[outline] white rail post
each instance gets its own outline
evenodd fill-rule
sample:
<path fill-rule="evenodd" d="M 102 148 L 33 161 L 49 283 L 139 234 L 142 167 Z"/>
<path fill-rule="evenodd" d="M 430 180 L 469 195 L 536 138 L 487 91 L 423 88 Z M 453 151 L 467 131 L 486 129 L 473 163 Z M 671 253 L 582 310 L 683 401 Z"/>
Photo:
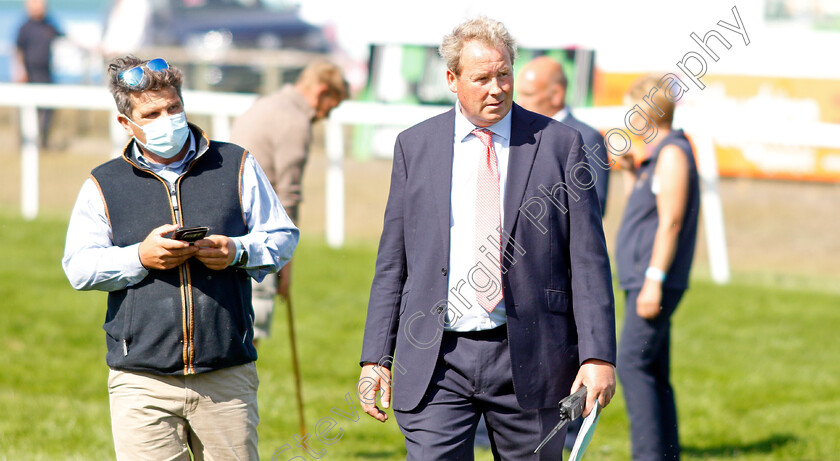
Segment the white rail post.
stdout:
<path fill-rule="evenodd" d="M 33 220 L 37 217 L 39 210 L 39 151 L 38 142 L 39 132 L 38 113 L 35 105 L 27 105 L 20 108 L 20 122 L 22 138 L 21 163 L 21 209 L 24 220 Z"/>
<path fill-rule="evenodd" d="M 229 142 L 231 129 L 230 118 L 227 113 L 214 113 L 211 118 L 212 130 L 212 139 L 225 142 Z"/>
<path fill-rule="evenodd" d="M 110 111 L 110 117 L 109 130 L 111 145 L 111 158 L 117 158 L 123 154 L 123 149 L 127 142 L 128 137 L 122 125 L 117 119 L 119 113 L 115 108 Z"/>
<path fill-rule="evenodd" d="M 328 118 L 326 129 L 326 137 L 325 141 L 328 160 L 326 175 L 325 195 L 326 203 L 326 236 L 327 244 L 332 248 L 339 248 L 343 246 L 345 238 L 345 187 L 343 166 L 344 148 L 343 123 Z"/>
<path fill-rule="evenodd" d="M 701 206 L 708 250 L 711 275 L 714 282 L 718 284 L 727 284 L 730 280 L 730 271 L 726 241 L 722 204 L 718 187 L 719 177 L 714 141 L 710 135 L 702 135 L 694 137 L 699 163 L 698 167 L 701 184 Z"/>

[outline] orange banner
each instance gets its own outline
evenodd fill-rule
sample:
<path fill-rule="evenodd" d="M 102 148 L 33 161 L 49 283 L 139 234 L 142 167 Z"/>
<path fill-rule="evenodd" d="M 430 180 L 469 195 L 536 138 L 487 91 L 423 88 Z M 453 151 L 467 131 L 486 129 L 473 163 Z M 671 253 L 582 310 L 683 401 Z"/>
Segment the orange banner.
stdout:
<path fill-rule="evenodd" d="M 803 78 L 708 75 L 702 78 L 707 87 L 695 100 L 703 104 L 719 105 L 727 111 L 736 111 L 743 119 L 770 118 L 775 122 L 794 121 L 798 123 L 817 122 L 840 124 L 840 80 L 807 79 Z M 724 176 L 737 176 L 829 182 L 840 182 L 840 149 L 809 145 L 807 139 L 803 139 L 802 145 L 777 145 L 766 143 L 744 143 L 740 146 L 715 144 L 720 174 Z M 624 104 L 623 98 L 626 91 L 643 74 L 609 73 L 596 73 L 594 97 L 595 106 L 611 106 Z M 694 92 L 698 91 L 696 87 L 691 87 Z"/>

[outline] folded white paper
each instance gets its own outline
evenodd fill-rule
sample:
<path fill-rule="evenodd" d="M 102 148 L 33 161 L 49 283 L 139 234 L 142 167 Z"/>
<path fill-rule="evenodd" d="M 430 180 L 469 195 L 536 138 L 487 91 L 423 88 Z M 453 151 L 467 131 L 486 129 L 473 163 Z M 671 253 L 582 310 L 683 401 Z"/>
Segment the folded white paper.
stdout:
<path fill-rule="evenodd" d="M 593 436 L 600 414 L 601 408 L 596 399 L 595 405 L 591 413 L 584 419 L 581 427 L 570 455 L 570 461 L 579 461 L 588 447 Z"/>

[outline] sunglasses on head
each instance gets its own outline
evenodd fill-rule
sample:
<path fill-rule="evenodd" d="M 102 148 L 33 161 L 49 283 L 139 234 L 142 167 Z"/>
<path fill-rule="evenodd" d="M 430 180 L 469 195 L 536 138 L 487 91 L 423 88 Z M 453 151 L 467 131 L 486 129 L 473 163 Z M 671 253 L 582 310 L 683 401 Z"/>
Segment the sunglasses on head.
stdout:
<path fill-rule="evenodd" d="M 119 75 L 119 79 L 123 84 L 132 89 L 144 89 L 149 85 L 150 79 L 145 70 L 156 72 L 165 70 L 169 68 L 168 62 L 161 58 L 156 58 L 140 65 L 131 68 L 121 72 Z"/>

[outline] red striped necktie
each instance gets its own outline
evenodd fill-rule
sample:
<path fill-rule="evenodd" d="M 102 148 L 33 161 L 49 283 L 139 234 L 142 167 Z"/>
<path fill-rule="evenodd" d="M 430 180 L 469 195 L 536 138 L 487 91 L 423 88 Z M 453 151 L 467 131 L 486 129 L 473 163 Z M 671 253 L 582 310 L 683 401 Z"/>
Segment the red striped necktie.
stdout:
<path fill-rule="evenodd" d="M 477 175 L 475 230 L 475 262 L 487 270 L 487 274 L 496 279 L 497 284 L 488 279 L 486 286 L 489 288 L 484 292 L 476 290 L 476 300 L 489 314 L 502 299 L 501 280 L 501 237 L 499 229 L 501 224 L 500 211 L 500 190 L 497 160 L 490 130 L 477 128 L 472 133 L 484 144 L 484 153 L 480 156 Z"/>

